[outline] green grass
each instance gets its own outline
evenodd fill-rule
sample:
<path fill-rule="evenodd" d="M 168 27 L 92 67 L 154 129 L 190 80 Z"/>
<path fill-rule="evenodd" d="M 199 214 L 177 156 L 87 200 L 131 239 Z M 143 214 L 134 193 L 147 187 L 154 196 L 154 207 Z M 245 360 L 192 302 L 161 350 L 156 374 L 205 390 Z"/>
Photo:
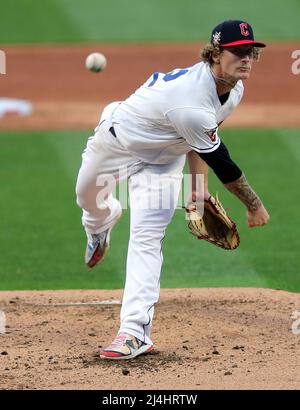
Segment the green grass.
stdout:
<path fill-rule="evenodd" d="M 88 133 L 78 132 L 0 132 L 1 151 L 0 196 L 0 289 L 54 289 L 77 288 L 121 288 L 124 284 L 127 245 L 129 233 L 129 217 L 127 211 L 113 230 L 111 250 L 103 264 L 89 273 L 82 262 L 85 245 L 85 235 L 81 226 L 81 213 L 75 202 L 75 180 Z M 241 246 L 234 252 L 224 251 L 202 241 L 198 241 L 187 232 L 183 211 L 177 210 L 164 241 L 164 266 L 161 283 L 162 287 L 198 287 L 245 286 L 278 288 L 293 291 L 300 291 L 299 220 L 299 206 L 298 175 L 300 156 L 299 130 L 224 130 L 223 139 L 230 149 L 232 155 L 244 170 L 249 181 L 261 196 L 270 212 L 271 218 L 269 225 L 262 228 L 250 229 L 245 225 L 245 208 L 211 175 L 210 188 L 213 193 L 217 189 L 225 206 L 230 208 L 230 215 L 238 222 L 241 238 Z"/>
<path fill-rule="evenodd" d="M 237 0 L 229 0 L 210 2 L 191 0 L 180 1 L 176 0 L 67 0 L 12 0 L 8 1 L 0 0 L 0 38 L 2 44 L 9 43 L 97 42 L 131 42 L 154 41 L 192 41 L 207 40 L 213 27 L 220 21 L 231 18 L 244 19 L 253 24 L 257 38 L 261 38 L 265 40 L 296 40 L 300 38 L 298 19 L 300 12 L 300 4 L 298 0 L 286 0 L 284 6 L 280 0 L 253 0 L 251 4 Z"/>

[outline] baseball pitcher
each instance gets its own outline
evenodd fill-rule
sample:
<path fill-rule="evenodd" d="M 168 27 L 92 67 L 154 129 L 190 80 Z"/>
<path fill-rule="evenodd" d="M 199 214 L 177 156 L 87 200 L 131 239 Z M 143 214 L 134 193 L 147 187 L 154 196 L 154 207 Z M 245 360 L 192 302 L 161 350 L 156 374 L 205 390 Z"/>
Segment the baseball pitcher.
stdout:
<path fill-rule="evenodd" d="M 232 112 L 241 100 L 243 93 L 243 81 L 249 78 L 253 62 L 258 59 L 260 50 L 265 44 L 255 41 L 252 28 L 248 22 L 236 20 L 228 20 L 219 24 L 213 29 L 210 42 L 202 51 L 202 61 L 190 67 L 175 69 L 169 73 L 156 72 L 127 99 L 109 104 L 104 110 L 94 135 L 90 137 L 83 155 L 76 188 L 77 202 L 83 211 L 82 222 L 87 235 L 85 263 L 91 269 L 102 261 L 108 249 L 111 231 L 121 214 L 121 205 L 113 195 L 115 184 L 128 178 L 130 206 L 130 235 L 127 258 L 126 281 L 122 302 L 120 328 L 112 344 L 100 352 L 100 357 L 106 359 L 130 359 L 153 350 L 151 328 L 155 303 L 159 300 L 160 277 L 163 260 L 161 246 L 166 229 L 172 218 L 177 204 L 181 184 L 183 167 L 187 156 L 192 174 L 206 174 L 209 166 L 224 185 L 246 206 L 246 220 L 250 228 L 266 224 L 270 218 L 261 200 L 249 184 L 239 166 L 234 162 L 219 135 L 219 126 Z M 204 193 L 204 215 L 194 214 L 197 197 L 197 186 L 193 187 L 191 202 L 186 208 L 190 219 L 189 227 L 197 237 L 206 239 L 226 249 L 233 249 L 240 243 L 234 223 L 228 219 L 226 213 L 219 200 L 209 195 L 206 178 Z"/>

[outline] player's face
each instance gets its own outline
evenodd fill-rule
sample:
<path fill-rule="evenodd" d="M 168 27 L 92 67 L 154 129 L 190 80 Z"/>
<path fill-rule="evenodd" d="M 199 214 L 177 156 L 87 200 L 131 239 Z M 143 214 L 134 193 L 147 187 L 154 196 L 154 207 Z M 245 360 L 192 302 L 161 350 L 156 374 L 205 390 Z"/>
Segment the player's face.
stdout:
<path fill-rule="evenodd" d="M 239 45 L 241 46 L 227 47 L 223 50 L 220 56 L 220 63 L 223 74 L 231 77 L 237 80 L 244 80 L 249 78 L 252 66 L 253 60 L 253 46 L 249 45 Z"/>

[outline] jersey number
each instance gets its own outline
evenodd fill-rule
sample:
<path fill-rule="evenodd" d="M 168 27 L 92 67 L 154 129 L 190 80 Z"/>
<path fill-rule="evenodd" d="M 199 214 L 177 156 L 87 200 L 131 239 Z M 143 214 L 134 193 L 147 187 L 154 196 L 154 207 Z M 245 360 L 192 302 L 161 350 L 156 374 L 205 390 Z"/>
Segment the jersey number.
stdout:
<path fill-rule="evenodd" d="M 182 69 L 176 72 L 173 71 L 165 74 L 163 78 L 164 81 L 171 81 L 183 75 L 188 72 L 188 69 Z M 152 87 L 156 82 L 158 80 L 159 74 L 163 74 L 165 73 L 156 72 L 153 74 L 153 78 L 151 82 L 148 86 L 148 87 Z"/>

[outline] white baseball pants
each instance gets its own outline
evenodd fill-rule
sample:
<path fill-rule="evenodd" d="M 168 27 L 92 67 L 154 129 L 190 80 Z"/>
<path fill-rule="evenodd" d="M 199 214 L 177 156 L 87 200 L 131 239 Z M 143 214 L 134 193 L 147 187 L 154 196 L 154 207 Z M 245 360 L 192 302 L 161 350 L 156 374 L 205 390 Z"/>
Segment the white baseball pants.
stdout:
<path fill-rule="evenodd" d="M 120 215 L 121 206 L 118 200 L 113 197 L 114 183 L 107 182 L 112 175 L 118 182 L 127 177 L 129 186 L 130 214 L 130 235 L 127 260 L 126 279 L 121 311 L 121 325 L 119 331 L 131 334 L 148 344 L 152 344 L 150 336 L 152 320 L 154 312 L 154 304 L 159 300 L 160 282 L 160 277 L 163 260 L 161 248 L 166 229 L 172 218 L 177 204 L 181 183 L 185 156 L 178 157 L 172 163 L 155 165 L 144 163 L 124 149 L 109 130 L 111 125 L 110 121 L 102 116 L 100 123 L 93 137 L 89 138 L 86 149 L 83 154 L 83 161 L 79 172 L 76 189 L 78 205 L 83 209 L 82 221 L 87 233 L 100 233 L 113 225 Z"/>

